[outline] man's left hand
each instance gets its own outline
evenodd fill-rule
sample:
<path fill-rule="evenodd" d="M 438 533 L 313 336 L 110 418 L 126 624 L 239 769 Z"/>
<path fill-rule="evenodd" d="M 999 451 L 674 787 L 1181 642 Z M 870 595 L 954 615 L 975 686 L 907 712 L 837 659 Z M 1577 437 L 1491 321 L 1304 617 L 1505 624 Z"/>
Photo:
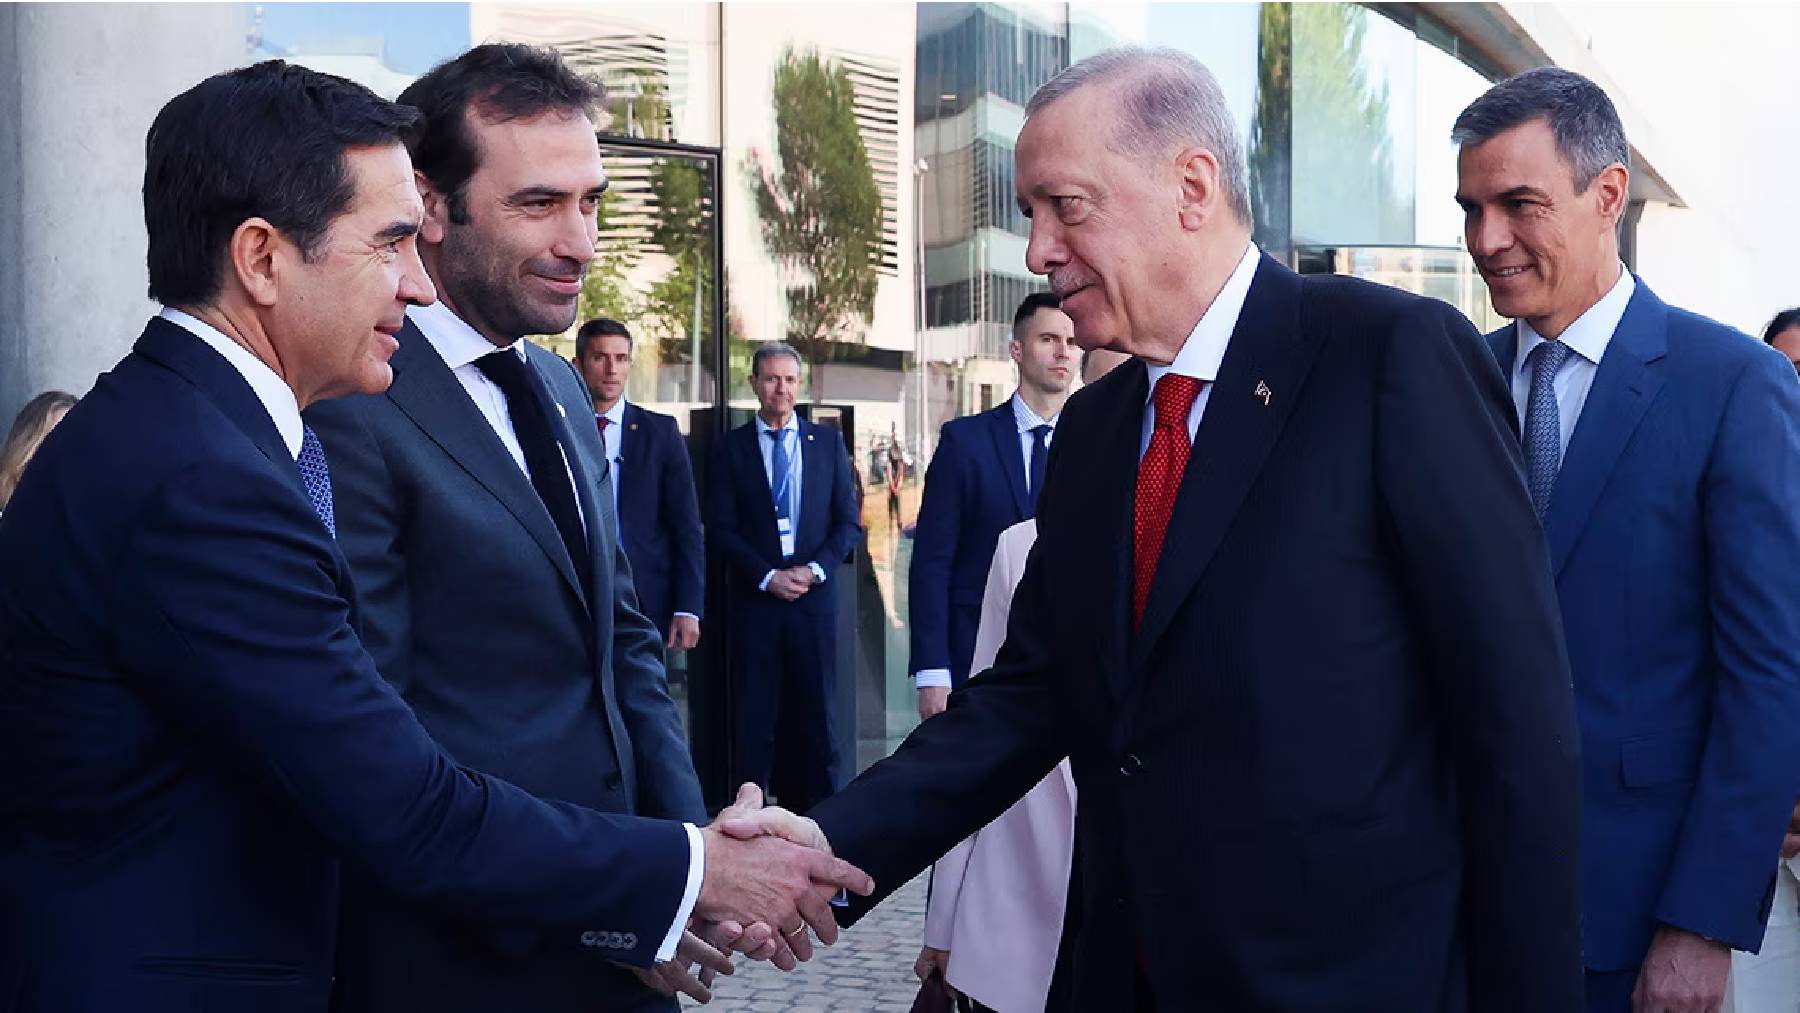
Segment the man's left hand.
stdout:
<path fill-rule="evenodd" d="M 700 637 L 700 622 L 695 617 L 686 615 L 676 615 L 672 618 L 667 643 L 668 649 L 674 651 L 684 651 L 693 649 L 698 644 Z"/>
<path fill-rule="evenodd" d="M 1718 1013 L 1722 1006 L 1731 965 L 1731 953 L 1728 947 L 1679 928 L 1665 925 L 1658 928 L 1642 968 L 1632 999 L 1634 1013 Z"/>
<path fill-rule="evenodd" d="M 807 593 L 817 582 L 817 576 L 808 565 L 797 565 L 781 571 L 791 577 L 800 594 Z"/>
<path fill-rule="evenodd" d="M 710 1002 L 712 995 L 710 987 L 717 974 L 731 975 L 735 970 L 727 956 L 690 930 L 684 933 L 678 944 L 674 960 L 655 963 L 651 968 L 631 967 L 632 972 L 650 989 L 667 998 L 682 993 L 702 1004 Z M 697 977 L 692 968 L 696 963 L 700 968 Z"/>

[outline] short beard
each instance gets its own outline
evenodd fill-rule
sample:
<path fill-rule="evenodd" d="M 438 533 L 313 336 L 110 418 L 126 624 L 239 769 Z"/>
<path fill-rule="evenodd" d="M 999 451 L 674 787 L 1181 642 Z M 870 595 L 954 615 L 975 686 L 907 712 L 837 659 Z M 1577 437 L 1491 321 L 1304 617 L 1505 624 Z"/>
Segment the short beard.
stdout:
<path fill-rule="evenodd" d="M 533 304 L 521 289 L 519 280 L 509 276 L 505 267 L 473 226 L 452 226 L 445 237 L 440 262 L 451 298 L 471 325 L 478 321 L 494 332 L 489 338 L 499 337 L 507 344 L 526 335 L 561 334 L 571 327 L 578 315 L 579 300 L 572 301 L 566 309 Z"/>

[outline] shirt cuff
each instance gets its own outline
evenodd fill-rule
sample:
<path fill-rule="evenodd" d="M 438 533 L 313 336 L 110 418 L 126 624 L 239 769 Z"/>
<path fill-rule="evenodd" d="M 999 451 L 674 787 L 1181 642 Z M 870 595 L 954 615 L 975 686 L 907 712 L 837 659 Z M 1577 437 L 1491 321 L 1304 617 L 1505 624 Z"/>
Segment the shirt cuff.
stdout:
<path fill-rule="evenodd" d="M 806 564 L 815 575 L 817 583 L 824 583 L 827 579 L 827 573 L 817 561 Z"/>
<path fill-rule="evenodd" d="M 665 962 L 673 959 L 698 897 L 704 874 L 704 842 L 700 831 L 693 825 L 684 823 L 689 845 L 689 858 L 687 879 L 682 899 L 673 922 L 655 956 L 656 962 Z"/>
<path fill-rule="evenodd" d="M 701 621 L 699 616 L 693 613 L 682 611 L 675 611 L 672 616 L 679 617 L 685 617 L 693 619 L 697 622 Z"/>
<path fill-rule="evenodd" d="M 776 573 L 772 568 L 765 576 L 758 585 L 758 590 L 766 592 L 768 587 Z"/>
<path fill-rule="evenodd" d="M 950 670 L 943 668 L 921 670 L 914 675 L 917 689 L 932 687 L 950 688 L 953 684 Z"/>

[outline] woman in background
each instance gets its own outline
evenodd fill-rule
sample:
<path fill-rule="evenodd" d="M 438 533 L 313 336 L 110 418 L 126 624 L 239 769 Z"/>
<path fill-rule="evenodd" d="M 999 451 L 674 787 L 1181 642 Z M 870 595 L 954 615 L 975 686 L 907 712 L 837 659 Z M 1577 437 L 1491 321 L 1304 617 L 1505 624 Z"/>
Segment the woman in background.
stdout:
<path fill-rule="evenodd" d="M 73 395 L 55 390 L 42 393 L 30 400 L 18 414 L 0 452 L 0 511 L 4 510 L 16 488 L 25 467 L 45 438 L 78 399 Z"/>

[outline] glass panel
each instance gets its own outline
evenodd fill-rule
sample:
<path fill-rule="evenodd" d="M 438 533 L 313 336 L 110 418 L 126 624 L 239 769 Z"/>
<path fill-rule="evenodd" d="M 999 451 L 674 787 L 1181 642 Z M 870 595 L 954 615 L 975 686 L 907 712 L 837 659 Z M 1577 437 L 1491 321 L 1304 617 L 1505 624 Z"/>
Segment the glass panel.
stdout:
<path fill-rule="evenodd" d="M 1417 93 L 1416 241 L 1423 245 L 1460 245 L 1463 241 L 1463 215 L 1453 199 L 1457 184 L 1457 147 L 1449 138 L 1456 117 L 1490 86 L 1485 77 L 1436 45 L 1422 39 L 1417 42 Z"/>
<path fill-rule="evenodd" d="M 1413 32 L 1366 8 L 1346 3 L 1295 4 L 1292 9 L 1293 96 L 1292 101 L 1292 227 L 1294 244 L 1411 244 L 1414 240 L 1415 93 L 1414 88 L 1416 45 Z"/>
<path fill-rule="evenodd" d="M 278 58 L 351 79 L 390 99 L 432 66 L 463 52 L 471 45 L 470 3 L 271 3 L 248 5 L 247 61 Z"/>
<path fill-rule="evenodd" d="M 1337 273 L 1351 275 L 1438 299 L 1457 307 L 1484 333 L 1495 329 L 1508 322 L 1493 311 L 1486 288 L 1466 254 L 1458 248 L 1404 247 L 1309 247 L 1296 250 L 1300 273 Z"/>

